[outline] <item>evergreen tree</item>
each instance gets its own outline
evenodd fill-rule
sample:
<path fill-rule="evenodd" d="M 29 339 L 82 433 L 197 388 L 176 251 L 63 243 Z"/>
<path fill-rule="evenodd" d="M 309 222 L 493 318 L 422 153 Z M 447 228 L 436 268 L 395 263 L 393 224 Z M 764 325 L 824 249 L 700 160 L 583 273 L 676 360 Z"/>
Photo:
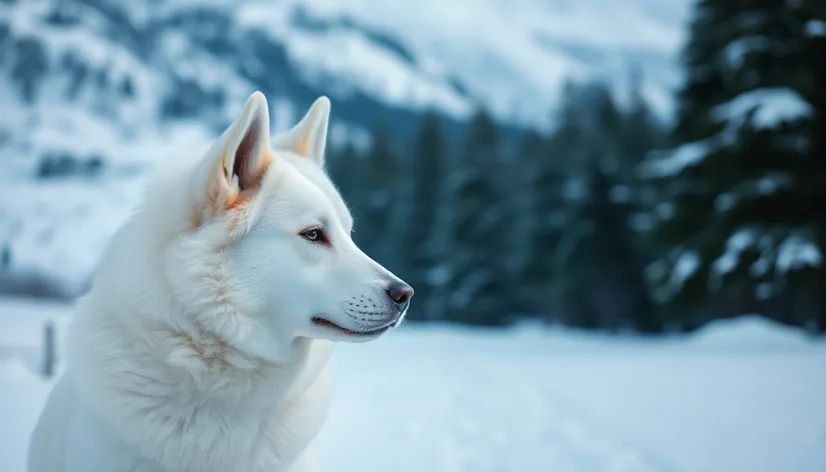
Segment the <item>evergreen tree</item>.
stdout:
<path fill-rule="evenodd" d="M 548 138 L 535 131 L 528 131 L 523 135 L 516 166 L 523 172 L 521 184 L 511 193 L 516 197 L 524 199 L 519 210 L 519 224 L 514 230 L 515 235 L 520 237 L 512 245 L 520 251 L 519 258 L 515 273 L 512 277 L 517 283 L 513 290 L 513 298 L 519 312 L 534 316 L 548 316 L 552 311 L 552 307 L 548 306 L 547 292 L 550 288 L 551 264 L 548 253 L 552 253 L 553 243 L 553 233 L 548 234 L 547 230 L 555 212 L 559 210 L 559 195 L 562 181 L 549 150 Z"/>
<path fill-rule="evenodd" d="M 630 270 L 628 274 L 629 290 L 632 294 L 632 306 L 636 306 L 634 324 L 637 329 L 646 333 L 662 331 L 665 327 L 657 312 L 649 285 L 645 276 L 645 268 L 649 265 L 659 252 L 656 239 L 645 233 L 647 226 L 640 226 L 638 217 L 645 218 L 645 209 L 651 205 L 653 192 L 639 175 L 637 170 L 647 154 L 665 144 L 666 132 L 664 125 L 656 119 L 642 93 L 643 87 L 642 72 L 633 66 L 630 70 L 630 98 L 629 109 L 620 132 L 621 165 L 617 177 L 619 183 L 628 189 L 626 202 L 616 202 L 627 221 L 623 228 L 623 235 L 629 237 L 626 242 L 629 252 L 628 266 Z M 637 225 L 630 224 L 637 217 Z"/>
<path fill-rule="evenodd" d="M 401 251 L 397 244 L 392 244 L 402 236 L 393 225 L 392 219 L 394 210 L 399 207 L 398 198 L 395 191 L 398 187 L 398 158 L 391 147 L 388 133 L 382 126 L 374 129 L 372 145 L 367 155 L 363 166 L 361 192 L 365 193 L 364 206 L 360 214 L 358 230 L 354 232 L 354 241 L 374 259 L 389 269 L 395 271 L 396 260 Z"/>
<path fill-rule="evenodd" d="M 530 189 L 532 195 L 534 220 L 530 262 L 525 267 L 523 283 L 528 287 L 533 308 L 548 322 L 563 321 L 571 315 L 564 315 L 573 308 L 564 301 L 573 281 L 565 272 L 564 263 L 577 239 L 575 235 L 579 232 L 572 220 L 572 209 L 577 199 L 581 197 L 581 181 L 574 177 L 577 164 L 584 156 L 584 123 L 580 110 L 580 91 L 573 82 L 567 81 L 563 86 L 562 103 L 557 120 L 557 129 L 546 139 L 525 142 L 526 153 L 536 152 L 539 156 L 536 176 Z"/>
<path fill-rule="evenodd" d="M 566 82 L 563 88 L 562 103 L 557 120 L 557 128 L 549 138 L 530 133 L 526 135 L 522 147 L 522 155 L 530 162 L 536 162 L 534 177 L 526 189 L 531 196 L 530 212 L 532 223 L 529 230 L 532 236 L 529 246 L 530 257 L 520 278 L 526 292 L 529 309 L 549 322 L 558 318 L 561 301 L 559 295 L 565 278 L 559 273 L 557 260 L 561 251 L 560 243 L 564 230 L 570 219 L 569 202 L 565 195 L 572 162 L 578 158 L 577 150 L 581 145 L 582 126 L 577 112 L 576 87 L 572 82 Z"/>
<path fill-rule="evenodd" d="M 658 148 L 665 144 L 666 133 L 663 125 L 657 121 L 642 93 L 643 79 L 641 71 L 635 67 L 630 68 L 629 109 L 624 119 L 621 134 L 621 147 L 625 155 L 621 171 L 623 172 L 622 179 L 632 181 L 637 185 L 642 184 L 636 171 L 637 167 L 651 150 Z"/>
<path fill-rule="evenodd" d="M 793 257 L 795 264 L 786 264 L 789 244 L 809 248 L 808 253 L 824 255 L 824 180 L 826 176 L 822 143 L 824 132 L 822 86 L 814 83 L 822 74 L 823 49 L 816 51 L 806 25 L 825 18 L 822 3 L 757 0 L 730 2 L 723 0 L 700 0 L 697 5 L 684 57 L 687 79 L 679 95 L 679 108 L 673 141 L 679 147 L 645 165 L 645 172 L 659 189 L 658 224 L 654 231 L 668 249 L 655 266 L 660 268 L 657 280 L 672 317 L 691 328 L 708 320 L 708 313 L 724 309 L 729 313 L 766 312 L 780 321 L 811 324 L 824 331 L 826 303 L 823 293 L 825 266 L 814 257 Z M 809 314 L 787 313 L 789 298 L 807 301 Z M 796 290 L 784 290 L 793 279 Z"/>
<path fill-rule="evenodd" d="M 359 176 L 358 172 L 361 160 L 356 149 L 353 144 L 349 142 L 339 148 L 330 148 L 327 153 L 326 162 L 326 170 L 328 174 L 346 203 L 351 209 L 355 206 L 359 207 L 362 206 L 357 203 L 362 195 L 359 188 Z"/>
<path fill-rule="evenodd" d="M 629 225 L 629 218 L 637 204 L 638 187 L 632 173 L 625 170 L 641 158 L 628 144 L 626 132 L 634 128 L 630 118 L 620 112 L 607 88 L 599 83 L 584 87 L 568 87 L 569 96 L 562 110 L 559 128 L 549 140 L 549 152 L 563 162 L 545 170 L 544 179 L 547 183 L 539 187 L 537 193 L 556 216 L 546 219 L 543 238 L 553 242 L 536 253 L 532 277 L 552 280 L 557 308 L 564 323 L 582 328 L 616 330 L 623 328 L 634 328 L 649 332 L 658 330 L 644 274 L 644 258 L 637 243 L 637 236 Z M 548 187 L 563 189 L 562 193 L 554 195 Z M 646 143 L 634 143 L 640 149 Z"/>
<path fill-rule="evenodd" d="M 569 311 L 569 324 L 587 328 L 594 328 L 614 331 L 625 328 L 634 328 L 646 332 L 657 332 L 660 328 L 653 318 L 653 307 L 650 300 L 641 262 L 634 243 L 634 235 L 629 225 L 631 206 L 626 198 L 618 198 L 620 186 L 616 183 L 615 177 L 604 169 L 604 153 L 598 149 L 592 149 L 584 178 L 587 185 L 587 197 L 579 200 L 570 223 L 581 229 L 575 246 L 565 261 L 565 274 L 571 274 L 573 278 L 568 284 L 567 302 L 577 308 Z"/>
<path fill-rule="evenodd" d="M 485 325 L 499 325 L 505 323 L 510 312 L 508 282 L 506 225 L 507 207 L 500 190 L 497 174 L 501 167 L 499 138 L 497 128 L 487 113 L 479 110 L 471 122 L 460 162 L 451 178 L 451 222 L 449 248 L 452 258 L 452 283 L 449 319 L 462 322 Z"/>
<path fill-rule="evenodd" d="M 444 203 L 444 189 L 449 153 L 438 116 L 429 112 L 423 119 L 412 148 L 413 154 L 410 158 L 408 176 L 411 180 L 408 215 L 400 250 L 407 256 L 401 276 L 415 289 L 416 302 L 411 304 L 409 318 L 413 320 L 431 320 L 441 315 L 440 311 L 444 305 L 439 298 L 447 282 L 444 276 L 446 272 L 447 255 L 441 242 L 441 235 L 444 231 L 441 224 L 440 208 Z"/>

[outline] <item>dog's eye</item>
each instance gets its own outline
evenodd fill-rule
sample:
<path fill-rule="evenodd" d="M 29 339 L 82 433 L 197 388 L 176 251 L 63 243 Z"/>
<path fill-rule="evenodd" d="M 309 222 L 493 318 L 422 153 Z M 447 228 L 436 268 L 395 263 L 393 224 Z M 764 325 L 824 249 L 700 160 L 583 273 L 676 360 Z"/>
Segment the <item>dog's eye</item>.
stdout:
<path fill-rule="evenodd" d="M 301 236 L 310 241 L 321 243 L 328 243 L 328 239 L 322 229 L 318 228 L 310 228 L 301 233 Z"/>

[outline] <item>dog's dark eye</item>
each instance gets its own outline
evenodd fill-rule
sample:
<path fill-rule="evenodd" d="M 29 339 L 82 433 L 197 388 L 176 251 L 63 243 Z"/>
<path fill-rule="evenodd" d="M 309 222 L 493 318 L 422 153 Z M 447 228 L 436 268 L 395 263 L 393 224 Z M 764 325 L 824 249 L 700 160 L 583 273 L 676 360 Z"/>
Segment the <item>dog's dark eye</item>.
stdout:
<path fill-rule="evenodd" d="M 310 240 L 314 241 L 318 239 L 319 235 L 319 234 L 318 230 L 310 230 L 306 232 L 305 233 L 305 237 Z"/>
<path fill-rule="evenodd" d="M 301 233 L 304 238 L 310 241 L 321 243 L 328 243 L 328 239 L 324 233 L 320 228 L 311 228 Z"/>

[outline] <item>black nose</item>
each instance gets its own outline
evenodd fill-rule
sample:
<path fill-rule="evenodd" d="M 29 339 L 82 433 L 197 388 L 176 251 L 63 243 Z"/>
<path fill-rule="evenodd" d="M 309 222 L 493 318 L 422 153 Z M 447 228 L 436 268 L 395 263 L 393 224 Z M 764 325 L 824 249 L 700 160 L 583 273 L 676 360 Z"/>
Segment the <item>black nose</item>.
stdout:
<path fill-rule="evenodd" d="M 410 299 L 414 294 L 414 290 L 408 285 L 402 282 L 398 282 L 390 285 L 387 292 L 392 300 L 397 304 L 402 305 L 408 303 Z"/>

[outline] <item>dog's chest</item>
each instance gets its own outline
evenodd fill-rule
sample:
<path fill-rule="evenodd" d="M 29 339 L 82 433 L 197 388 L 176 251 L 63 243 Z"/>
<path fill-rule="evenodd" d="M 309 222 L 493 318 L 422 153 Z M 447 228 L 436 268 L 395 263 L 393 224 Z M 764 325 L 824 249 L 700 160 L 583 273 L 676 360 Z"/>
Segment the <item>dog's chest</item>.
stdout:
<path fill-rule="evenodd" d="M 299 390 L 268 406 L 256 405 L 253 397 L 237 406 L 200 402 L 196 405 L 172 404 L 160 397 L 155 401 L 149 397 L 137 397 L 123 401 L 127 408 L 92 408 L 79 401 L 72 415 L 67 451 L 67 472 L 87 472 L 91 470 L 157 472 L 295 472 L 294 464 L 320 432 L 327 415 L 331 379 L 329 368 L 325 367 Z M 280 396 L 273 390 L 269 399 Z M 262 392 L 264 397 L 268 397 L 269 391 Z M 148 408 L 136 409 L 140 405 Z"/>
<path fill-rule="evenodd" d="M 108 426 L 106 421 L 91 409 L 79 404 L 71 422 L 66 461 L 66 472 L 87 472 L 91 470 L 104 470 L 116 472 L 294 472 L 293 464 L 317 436 L 326 418 L 328 396 L 323 388 L 317 389 L 310 388 L 288 402 L 257 417 L 242 415 L 233 418 L 225 411 L 217 412 L 199 411 L 186 428 L 180 428 L 179 433 L 167 437 L 162 443 L 152 442 L 143 445 L 147 450 L 130 444 Z M 144 430 L 147 435 L 162 434 L 170 426 L 158 424 L 156 431 Z"/>
<path fill-rule="evenodd" d="M 326 419 L 329 401 L 329 373 L 325 370 L 310 386 L 277 406 L 266 411 L 260 416 L 240 415 L 234 425 L 227 424 L 229 420 L 216 419 L 203 431 L 190 431 L 188 438 L 182 438 L 184 442 L 191 441 L 197 442 L 184 449 L 195 452 L 194 456 L 181 458 L 185 463 L 195 465 L 180 472 L 278 472 L 293 471 L 292 464 L 317 437 Z M 220 413 L 220 418 L 226 418 L 226 411 Z"/>

